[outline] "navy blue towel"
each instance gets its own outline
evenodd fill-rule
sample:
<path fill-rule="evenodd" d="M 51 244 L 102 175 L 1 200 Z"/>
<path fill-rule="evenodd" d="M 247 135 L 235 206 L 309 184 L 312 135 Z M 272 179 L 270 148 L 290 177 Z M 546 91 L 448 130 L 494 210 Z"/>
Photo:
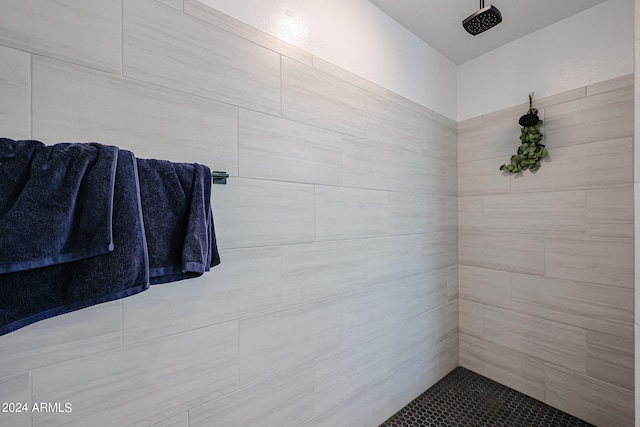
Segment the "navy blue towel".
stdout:
<path fill-rule="evenodd" d="M 216 242 L 210 201 L 211 185 L 211 174 L 208 167 L 198 164 L 177 163 L 152 159 L 137 159 L 143 213 L 149 256 L 149 275 L 151 284 L 165 283 L 199 276 L 220 263 Z"/>
<path fill-rule="evenodd" d="M 63 143 L 49 146 L 37 141 L 17 141 L 0 137 L 0 274 L 19 271 L 72 261 L 106 253 L 113 250 L 112 234 L 113 196 L 118 148 L 95 143 L 83 144 Z"/>
<path fill-rule="evenodd" d="M 148 260 L 139 193 L 135 158 L 131 152 L 120 150 L 117 159 L 113 204 L 113 251 L 97 256 L 35 269 L 4 274 L 0 274 L 0 335 L 6 334 L 40 320 L 104 302 L 129 296 L 145 290 L 149 287 L 148 272 Z"/>

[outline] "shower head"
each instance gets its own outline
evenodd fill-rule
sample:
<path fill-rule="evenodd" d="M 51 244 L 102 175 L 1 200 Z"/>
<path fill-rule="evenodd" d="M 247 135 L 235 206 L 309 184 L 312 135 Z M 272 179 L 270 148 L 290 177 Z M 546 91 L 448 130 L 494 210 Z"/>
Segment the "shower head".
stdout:
<path fill-rule="evenodd" d="M 480 5 L 480 9 L 465 19 L 462 24 L 466 31 L 475 36 L 489 29 L 502 22 L 502 16 L 499 10 L 494 6 L 484 7 L 484 0 L 481 0 Z"/>

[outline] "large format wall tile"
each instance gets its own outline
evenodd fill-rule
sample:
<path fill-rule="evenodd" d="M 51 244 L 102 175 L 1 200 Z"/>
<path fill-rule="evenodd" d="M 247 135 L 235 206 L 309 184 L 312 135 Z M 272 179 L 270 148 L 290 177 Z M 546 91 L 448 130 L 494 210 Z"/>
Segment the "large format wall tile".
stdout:
<path fill-rule="evenodd" d="M 460 333 L 481 338 L 483 337 L 484 327 L 484 305 L 466 300 L 460 298 L 459 303 L 459 329 Z"/>
<path fill-rule="evenodd" d="M 422 125 L 422 148 L 424 154 L 450 162 L 457 163 L 458 155 L 458 134 L 456 128 L 445 125 L 429 117 L 423 117 L 421 121 Z"/>
<path fill-rule="evenodd" d="M 204 163 L 214 170 L 225 170 L 232 175 L 237 175 L 237 109 L 222 104 L 145 84 L 47 59 L 38 57 L 33 59 L 33 119 L 33 137 L 52 143 L 63 141 L 82 142 L 95 141 L 133 151 L 139 157 L 166 159 L 171 161 Z"/>
<path fill-rule="evenodd" d="M 554 277 L 620 287 L 632 288 L 634 284 L 633 244 L 629 242 L 602 240 L 578 239 L 547 239 L 545 245 L 545 275 Z"/>
<path fill-rule="evenodd" d="M 364 388 L 372 382 L 385 374 L 388 370 L 390 351 L 396 339 L 386 330 L 368 337 L 367 341 L 348 345 L 322 356 L 316 358 L 315 395 L 316 414 L 322 413 L 357 393 L 362 393 Z"/>
<path fill-rule="evenodd" d="M 435 231 L 436 212 L 435 199 L 433 195 L 399 192 L 388 192 L 389 228 L 389 234 L 395 235 L 406 234 L 420 234 Z"/>
<path fill-rule="evenodd" d="M 633 136 L 633 86 L 628 86 L 623 88 L 545 108 L 545 144 L 550 148 L 555 148 L 563 146 Z"/>
<path fill-rule="evenodd" d="M 403 317 L 407 318 L 424 312 L 445 304 L 449 301 L 448 288 L 451 274 L 450 269 L 440 269 L 402 279 L 401 286 L 401 291 L 404 297 L 403 310 Z"/>
<path fill-rule="evenodd" d="M 545 263 L 544 238 L 540 237 L 513 233 L 514 234 L 460 231 L 459 236 L 459 260 L 460 264 L 507 271 L 535 274 L 543 274 L 545 270 Z"/>
<path fill-rule="evenodd" d="M 123 426 L 128 425 L 152 424 L 182 412 L 197 404 L 216 398 L 237 388 L 238 380 L 237 360 L 238 350 L 238 322 L 231 322 L 148 342 L 132 345 L 86 358 L 61 363 L 36 370 L 32 374 L 34 401 L 70 402 L 74 405 L 71 413 L 34 413 L 33 426 L 88 425 L 101 425 L 107 418 L 110 423 Z"/>
<path fill-rule="evenodd" d="M 219 248 L 232 248 L 309 242 L 314 240 L 314 188 L 310 185 L 272 182 L 255 180 L 238 179 L 229 181 L 227 185 L 215 185 L 212 190 L 212 205 Z"/>
<path fill-rule="evenodd" d="M 179 0 L 184 2 L 184 12 L 187 14 L 209 23 L 228 32 L 235 34 L 256 44 L 284 55 L 308 65 L 312 65 L 313 57 L 311 54 L 284 41 L 278 38 L 246 24 L 207 5 L 207 0 Z M 178 1 L 176 0 L 164 0 L 167 1 Z"/>
<path fill-rule="evenodd" d="M 483 196 L 478 196 L 476 197 L 458 197 L 458 226 L 459 230 L 482 230 L 483 226 Z"/>
<path fill-rule="evenodd" d="M 585 234 L 585 191 L 568 191 L 566 192 L 553 192 L 484 196 L 483 207 L 483 230 L 509 232 L 527 234 L 545 234 L 549 235 L 568 234 Z"/>
<path fill-rule="evenodd" d="M 422 236 L 424 263 L 427 271 L 431 270 L 435 270 L 452 266 L 458 263 L 458 232 L 447 231 L 447 232 L 428 233 Z"/>
<path fill-rule="evenodd" d="M 426 266 L 424 262 L 422 236 L 412 235 L 391 237 L 371 239 L 367 240 L 368 283 L 373 284 L 395 281 L 400 278 L 422 273 L 426 271 Z"/>
<path fill-rule="evenodd" d="M 251 111 L 241 110 L 239 120 L 239 177 L 334 185 L 342 185 L 342 158 L 343 152 L 342 135 L 331 131 Z"/>
<path fill-rule="evenodd" d="M 343 148 L 343 184 L 347 187 L 353 187 L 386 190 L 400 191 L 404 189 L 404 177 L 402 172 L 405 160 L 405 151 L 395 147 L 355 138 L 345 138 Z"/>
<path fill-rule="evenodd" d="M 511 178 L 499 170 L 500 165 L 508 161 L 508 159 L 498 158 L 492 158 L 488 159 L 478 160 L 458 164 L 458 174 L 459 196 L 474 196 L 486 194 L 500 194 L 509 193 L 511 184 Z"/>
<path fill-rule="evenodd" d="M 30 104 L 29 86 L 30 66 L 30 57 L 27 53 L 1 46 L 0 47 L 0 98 L 3 100 L 0 104 L 0 129 L 2 129 L 2 136 L 15 139 L 28 139 L 30 132 L 29 124 Z"/>
<path fill-rule="evenodd" d="M 270 426 L 293 427 L 297 426 L 314 415 L 314 364 L 307 364 L 302 366 L 232 393 L 212 402 L 199 406 L 189 411 L 189 417 L 190 427 L 229 426 Z"/>
<path fill-rule="evenodd" d="M 535 173 L 535 178 L 527 172 L 520 176 L 511 177 L 511 191 L 516 192 L 532 192 L 608 188 L 618 186 L 628 186 L 633 178 L 633 150 L 632 137 L 549 149 L 549 157 L 543 161 L 541 169 Z"/>
<path fill-rule="evenodd" d="M 123 300 L 124 320 L 124 344 L 170 335 L 280 308 L 280 297 L 281 257 L 279 247 L 266 247 L 229 250 L 220 250 L 221 264 L 201 277 L 160 286 L 153 286 L 147 291 Z"/>
<path fill-rule="evenodd" d="M 149 0 L 124 0 L 123 37 L 123 70 L 124 76 L 259 111 L 280 114 L 280 56 L 276 53 L 204 22 Z"/>
<path fill-rule="evenodd" d="M 521 128 L 518 123 L 518 116 L 514 115 L 506 118 L 506 120 L 497 121 L 466 129 L 460 130 L 458 134 L 458 162 L 461 163 L 485 159 L 498 158 L 505 158 L 497 166 L 503 163 L 507 163 L 512 155 L 520 144 L 519 138 Z"/>
<path fill-rule="evenodd" d="M 387 234 L 388 222 L 388 193 L 381 191 L 348 188 L 316 186 L 315 190 L 316 216 L 316 234 L 318 240 L 331 240 L 383 236 Z M 293 213 L 296 217 L 300 215 L 299 211 Z"/>
<path fill-rule="evenodd" d="M 370 407 L 370 403 L 365 389 L 358 391 L 338 405 L 331 408 L 302 425 L 305 427 L 335 427 L 339 426 L 350 427 L 368 427 L 368 418 Z"/>
<path fill-rule="evenodd" d="M 402 293 L 403 289 L 397 285 L 380 288 L 362 290 L 343 296 L 342 300 L 344 332 L 344 343 L 352 343 L 380 331 L 393 325 L 401 320 L 404 299 Z"/>
<path fill-rule="evenodd" d="M 373 95 L 367 95 L 367 140 L 381 143 L 416 152 L 422 151 L 420 140 L 421 130 L 421 117 L 416 113 L 395 103 L 389 101 L 381 97 Z"/>
<path fill-rule="evenodd" d="M 460 365 L 484 376 L 537 399 L 543 401 L 545 396 L 544 362 L 525 353 L 516 351 L 461 333 L 460 338 Z"/>
<path fill-rule="evenodd" d="M 94 354 L 120 347 L 122 342 L 121 330 L 122 326 L 122 313 L 120 301 L 113 301 L 41 321 L 0 337 L 0 376 L 23 372 L 37 368 Z"/>
<path fill-rule="evenodd" d="M 189 416 L 187 411 L 183 413 L 165 420 L 160 422 L 161 423 L 154 424 L 150 427 L 189 427 Z"/>
<path fill-rule="evenodd" d="M 634 390 L 634 345 L 633 338 L 622 338 L 598 332 L 589 331 L 587 335 L 588 350 L 587 369 L 588 376 L 598 379 L 617 385 L 632 391 Z"/>
<path fill-rule="evenodd" d="M 367 128 L 366 105 L 366 96 L 363 90 L 327 74 L 284 57 L 282 57 L 282 115 L 287 118 L 362 138 L 366 137 Z"/>
<path fill-rule="evenodd" d="M 627 427 L 633 425 L 634 399 L 633 392 L 599 380 L 591 378 L 569 370 L 547 364 L 545 371 L 546 390 L 545 403 L 579 417 L 592 424 L 610 427 Z"/>
<path fill-rule="evenodd" d="M 634 226 L 634 201 L 633 188 L 631 187 L 616 189 L 594 190 L 586 192 L 586 234 L 592 236 L 633 238 Z"/>
<path fill-rule="evenodd" d="M 496 270 L 492 270 L 463 265 L 459 265 L 459 297 L 463 299 L 502 308 L 509 309 L 511 304 L 511 273 Z"/>
<path fill-rule="evenodd" d="M 395 172 L 404 178 L 405 191 L 420 192 L 426 192 L 453 196 L 457 196 L 457 168 L 455 163 L 442 160 L 428 155 L 405 151 L 404 169 Z"/>
<path fill-rule="evenodd" d="M 362 241 L 338 241 L 329 242 L 282 246 L 282 305 L 291 305 L 323 298 L 363 288 L 367 285 L 367 244 Z"/>
<path fill-rule="evenodd" d="M 633 289 L 605 286 L 571 280 L 556 279 L 548 277 L 512 274 L 511 306 L 514 311 L 588 329 L 631 339 L 633 335 Z"/>
<path fill-rule="evenodd" d="M 110 72 L 120 74 L 121 70 L 122 35 L 121 29 L 122 13 L 122 0 L 88 0 L 79 2 L 67 1 L 32 0 L 1 0 L 0 5 L 0 44 L 11 46 L 19 49 Z"/>
<path fill-rule="evenodd" d="M 307 362 L 319 355 L 339 346 L 342 339 L 342 325 L 341 298 L 331 298 L 270 313 L 241 319 L 239 323 L 239 343 L 240 347 L 239 364 L 240 385 L 244 386 L 267 378 L 290 367 Z"/>
<path fill-rule="evenodd" d="M 8 411 L 9 407 L 0 409 L 5 409 L 0 414 L 0 427 L 31 427 L 31 417 L 30 412 L 32 403 L 31 401 L 30 378 L 29 372 L 16 375 L 5 377 L 0 377 L 0 404 L 19 404 L 19 409 L 23 409 L 22 405 L 26 404 L 28 409 L 23 412 Z"/>
<path fill-rule="evenodd" d="M 571 326 L 505 310 L 485 307 L 483 321 L 483 338 L 487 341 L 528 355 L 582 373 L 586 373 L 587 357 L 587 334 L 585 330 Z"/>

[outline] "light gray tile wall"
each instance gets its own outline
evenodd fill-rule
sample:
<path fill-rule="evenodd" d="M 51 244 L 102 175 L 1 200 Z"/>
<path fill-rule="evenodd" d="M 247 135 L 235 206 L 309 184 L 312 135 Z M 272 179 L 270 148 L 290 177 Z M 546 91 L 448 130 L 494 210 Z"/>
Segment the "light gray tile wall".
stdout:
<path fill-rule="evenodd" d="M 632 78 L 634 85 L 634 138 L 633 142 L 634 152 L 634 176 L 633 183 L 634 216 L 634 251 L 635 257 L 634 261 L 635 273 L 634 282 L 635 302 L 634 325 L 634 341 L 635 393 L 634 399 L 635 403 L 635 425 L 640 425 L 640 367 L 640 324 L 640 303 L 638 300 L 640 296 L 640 187 L 638 184 L 640 181 L 640 0 L 634 0 L 634 74 Z"/>
<path fill-rule="evenodd" d="M 632 184 L 633 176 L 632 116 L 633 80 L 628 76 L 534 101 L 545 121 L 542 130 L 549 154 L 539 171 L 510 176 L 498 170 L 518 148 L 520 131 L 517 120 L 526 110 L 525 104 L 465 121 L 459 128 L 459 284 L 460 362 L 466 367 L 597 425 L 631 425 L 633 417 L 633 294 L 634 272 Z"/>
<path fill-rule="evenodd" d="M 231 175 L 227 185 L 213 187 L 212 202 L 222 264 L 200 278 L 154 287 L 141 294 L 33 324 L 0 339 L 0 400 L 70 402 L 73 413 L 43 413 L 17 418 L 0 417 L 0 426 L 137 425 L 184 427 L 210 424 L 283 426 L 288 425 L 377 425 L 458 365 L 458 222 L 457 123 L 219 12 L 196 0 L 114 0 L 84 3 L 0 0 L 0 97 L 0 124 L 7 138 L 36 138 L 50 144 L 61 141 L 96 141 L 116 145 L 139 156 L 206 164 Z M 619 343 L 593 341 L 599 350 L 590 366 L 598 375 L 620 349 Z M 594 198 L 594 230 L 603 229 L 601 200 Z"/>

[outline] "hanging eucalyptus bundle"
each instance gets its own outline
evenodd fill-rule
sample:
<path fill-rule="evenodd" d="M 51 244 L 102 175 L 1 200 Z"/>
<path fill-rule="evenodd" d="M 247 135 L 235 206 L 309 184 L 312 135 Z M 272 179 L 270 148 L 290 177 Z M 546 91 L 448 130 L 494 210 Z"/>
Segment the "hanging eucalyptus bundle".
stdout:
<path fill-rule="evenodd" d="M 533 92 L 529 94 L 529 112 L 520 118 L 519 123 L 522 127 L 520 136 L 521 144 L 518 148 L 516 155 L 511 156 L 510 163 L 500 166 L 500 170 L 512 173 L 518 173 L 523 171 L 529 169 L 533 172 L 537 171 L 541 166 L 541 160 L 549 155 L 545 146 L 540 143 L 543 136 L 539 128 L 543 122 L 537 115 L 538 110 L 532 106 Z"/>

